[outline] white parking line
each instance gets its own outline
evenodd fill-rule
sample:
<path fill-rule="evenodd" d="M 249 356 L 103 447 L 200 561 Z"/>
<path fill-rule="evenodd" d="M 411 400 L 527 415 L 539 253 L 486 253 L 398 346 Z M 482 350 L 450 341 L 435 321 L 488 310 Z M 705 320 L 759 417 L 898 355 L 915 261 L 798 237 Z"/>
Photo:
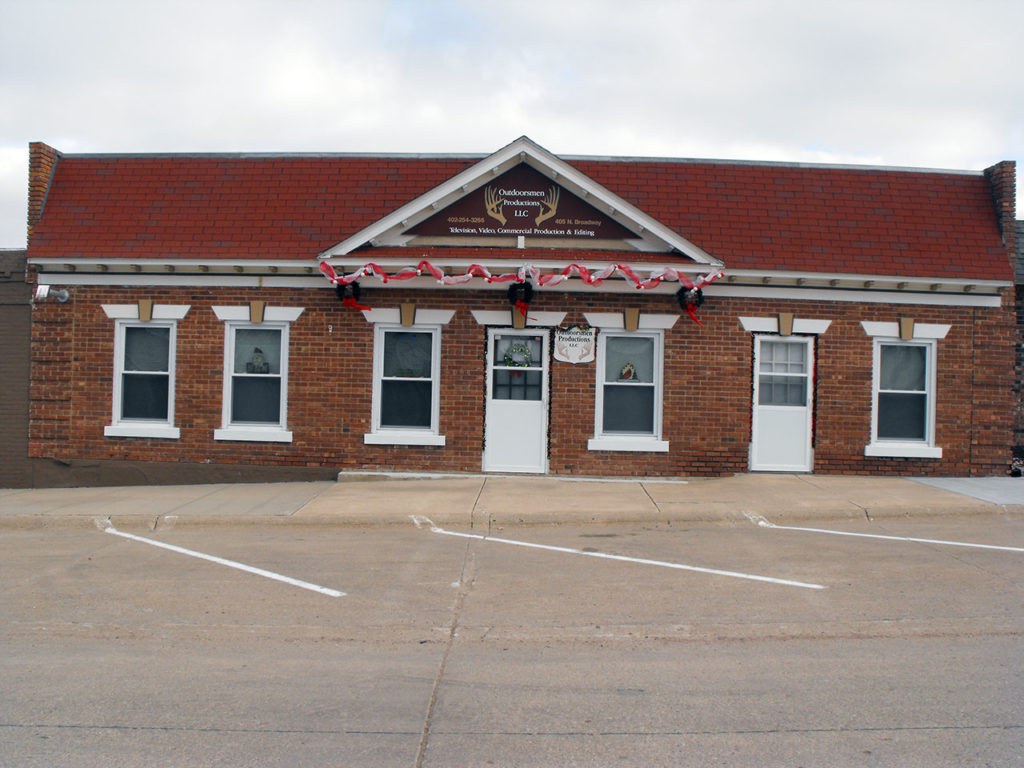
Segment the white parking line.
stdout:
<path fill-rule="evenodd" d="M 824 585 L 782 579 L 739 572 L 715 569 L 669 562 L 567 548 L 475 534 L 471 534 L 449 531 L 434 525 L 429 519 L 422 516 L 414 515 L 410 517 L 416 526 L 428 525 L 431 531 L 438 534 L 550 551 L 639 564 L 649 565 L 701 573 L 817 590 L 826 589 Z"/>
<path fill-rule="evenodd" d="M 261 576 L 333 597 L 344 597 L 346 593 L 251 566 L 154 540 L 116 530 L 108 521 L 103 530 L 107 533 L 131 540 L 148 544 L 177 553 L 187 555 Z"/>
<path fill-rule="evenodd" d="M 776 525 L 759 515 L 744 513 L 748 519 L 759 526 L 778 530 L 797 531 L 866 538 L 906 542 L 912 542 L 951 546 L 1020 552 L 1024 552 L 1024 548 L 945 540 L 860 533 L 804 527 Z"/>

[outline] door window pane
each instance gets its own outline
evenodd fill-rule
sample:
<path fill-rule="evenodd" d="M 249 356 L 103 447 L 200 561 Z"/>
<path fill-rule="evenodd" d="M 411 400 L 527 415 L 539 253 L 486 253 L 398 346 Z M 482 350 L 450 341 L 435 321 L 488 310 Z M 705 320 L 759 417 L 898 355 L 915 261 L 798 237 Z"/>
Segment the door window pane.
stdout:
<path fill-rule="evenodd" d="M 505 336 L 495 336 L 493 366 L 497 368 L 509 367 L 514 368 L 543 368 L 542 336 L 509 335 Z"/>
<path fill-rule="evenodd" d="M 760 361 L 760 371 L 766 373 L 785 373 L 802 374 L 807 372 L 807 362 L 806 358 L 807 346 L 801 342 L 791 342 L 761 341 L 759 355 Z"/>
<path fill-rule="evenodd" d="M 496 400 L 515 400 L 538 401 L 542 400 L 542 371 L 532 370 L 496 369 L 493 373 L 492 398 Z"/>
<path fill-rule="evenodd" d="M 807 376 L 759 375 L 758 405 L 785 406 L 807 406 Z"/>

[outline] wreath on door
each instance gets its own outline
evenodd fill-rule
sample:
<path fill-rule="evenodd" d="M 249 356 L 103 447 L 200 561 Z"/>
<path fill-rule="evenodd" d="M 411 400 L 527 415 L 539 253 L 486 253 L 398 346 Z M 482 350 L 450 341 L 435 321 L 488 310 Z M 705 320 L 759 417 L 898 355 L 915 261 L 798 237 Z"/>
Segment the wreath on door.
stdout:
<path fill-rule="evenodd" d="M 521 343 L 511 344 L 504 356 L 504 362 L 506 367 L 529 367 L 532 360 L 532 356 L 528 346 Z"/>

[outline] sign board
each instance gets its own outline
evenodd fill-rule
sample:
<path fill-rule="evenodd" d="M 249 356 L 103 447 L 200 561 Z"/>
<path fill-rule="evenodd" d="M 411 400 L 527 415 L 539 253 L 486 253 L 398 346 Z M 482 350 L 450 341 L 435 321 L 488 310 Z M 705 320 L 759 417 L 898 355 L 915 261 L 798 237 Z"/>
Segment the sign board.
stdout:
<path fill-rule="evenodd" d="M 637 238 L 635 234 L 619 223 L 528 165 L 520 164 L 407 230 L 405 234 L 436 237 L 497 237 L 520 236 L 603 240 Z"/>
<path fill-rule="evenodd" d="M 574 326 L 566 329 L 556 329 L 554 344 L 554 360 L 575 364 L 592 362 L 595 358 L 596 338 L 596 328 L 581 326 Z"/>

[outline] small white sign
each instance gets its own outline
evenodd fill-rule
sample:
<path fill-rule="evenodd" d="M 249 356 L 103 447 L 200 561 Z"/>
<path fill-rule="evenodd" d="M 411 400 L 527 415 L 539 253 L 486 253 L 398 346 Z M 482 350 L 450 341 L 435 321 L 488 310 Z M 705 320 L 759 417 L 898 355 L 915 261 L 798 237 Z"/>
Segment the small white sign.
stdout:
<path fill-rule="evenodd" d="M 565 329 L 557 329 L 555 334 L 554 355 L 555 360 L 574 364 L 591 362 L 595 360 L 596 338 L 596 329 L 592 327 L 580 326 L 575 326 Z"/>

